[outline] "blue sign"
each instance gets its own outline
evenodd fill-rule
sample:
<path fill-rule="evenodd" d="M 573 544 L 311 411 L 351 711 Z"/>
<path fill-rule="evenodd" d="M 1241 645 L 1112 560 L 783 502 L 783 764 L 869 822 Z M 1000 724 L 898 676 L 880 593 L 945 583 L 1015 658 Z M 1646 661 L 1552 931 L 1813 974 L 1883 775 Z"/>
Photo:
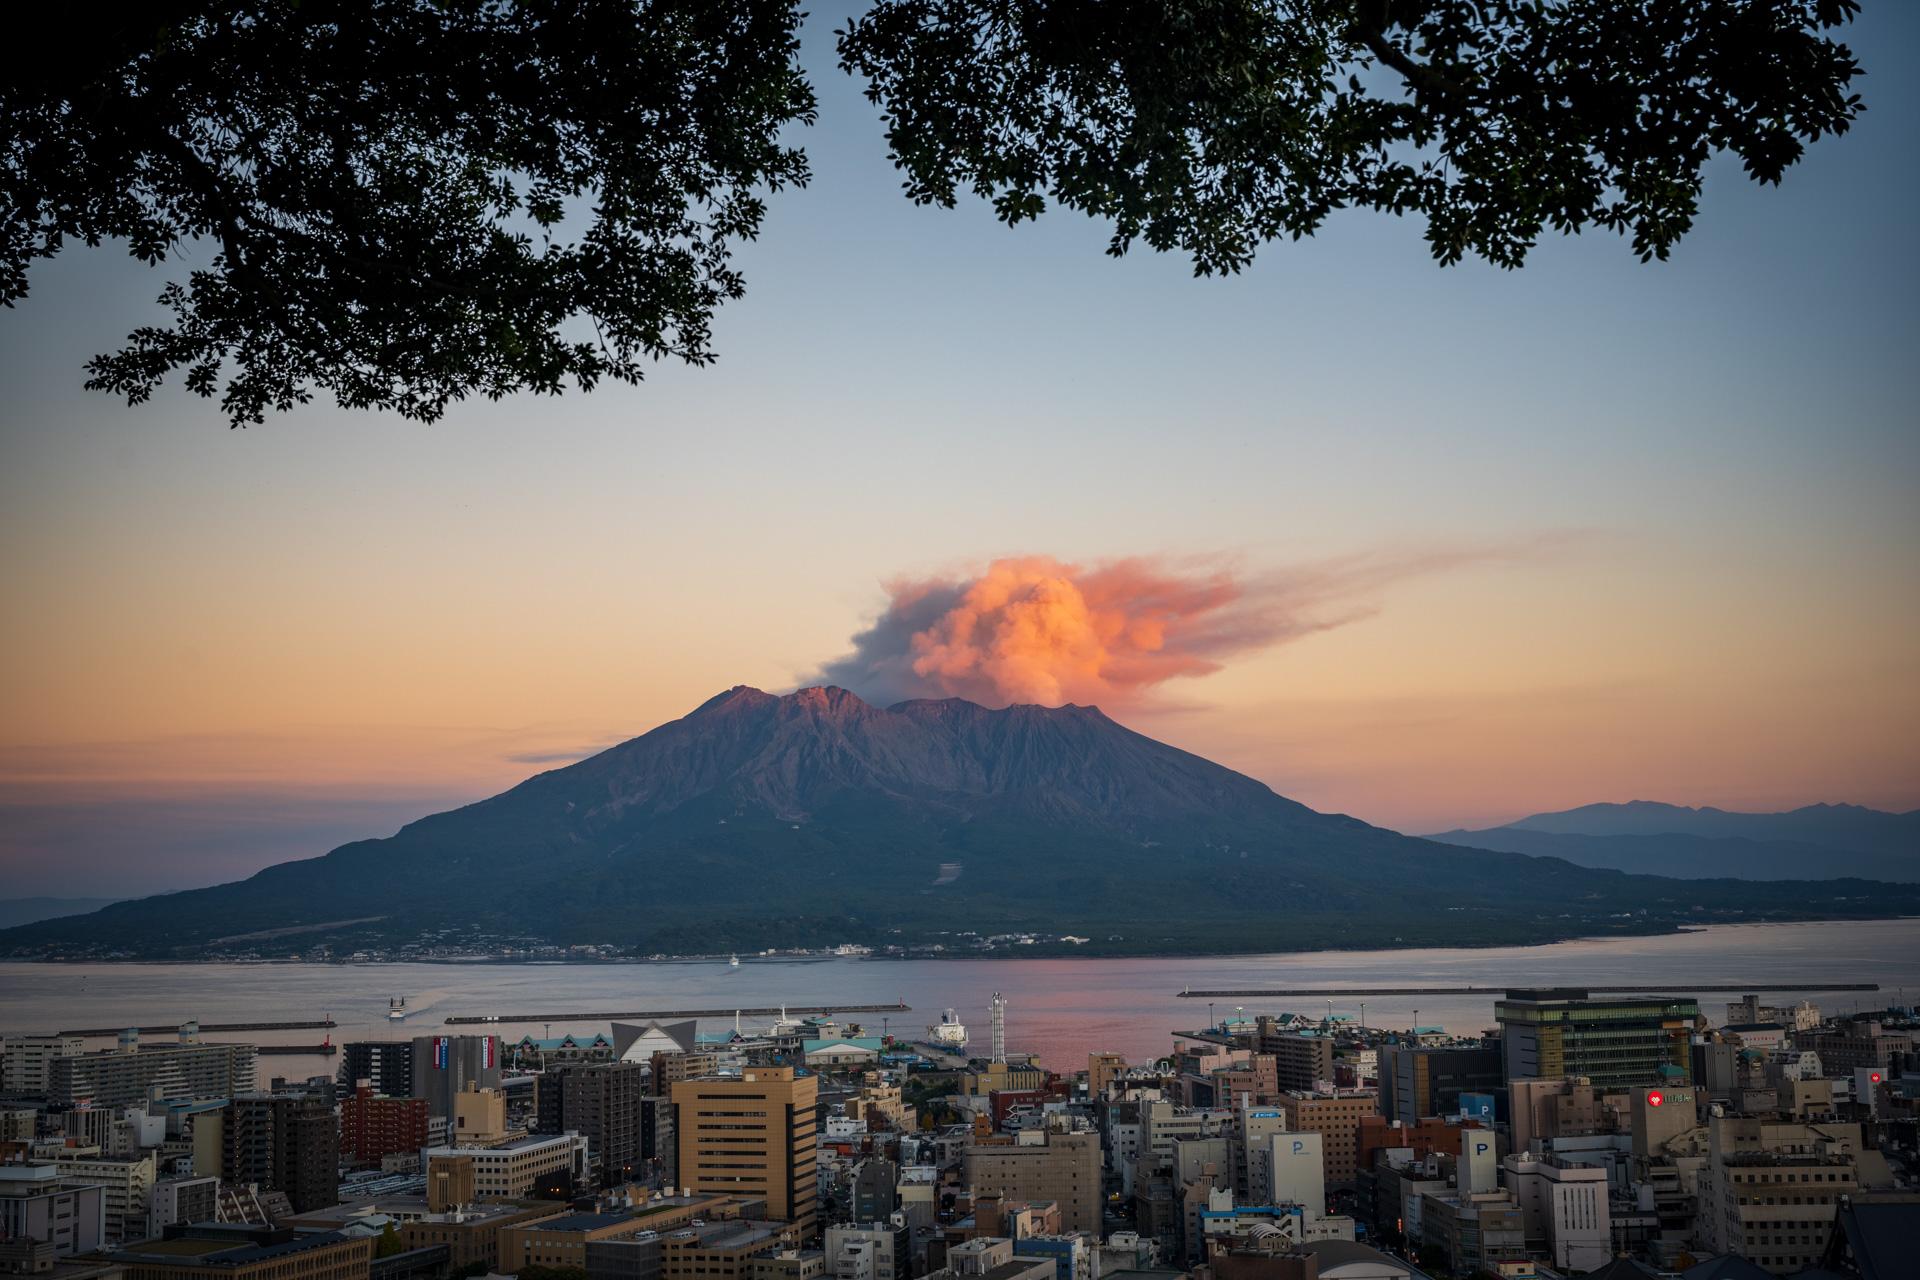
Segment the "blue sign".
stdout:
<path fill-rule="evenodd" d="M 1495 1101 L 1493 1095 L 1484 1093 L 1461 1093 L 1460 1098 L 1461 1114 L 1464 1119 L 1478 1120 L 1488 1124 L 1493 1123 L 1495 1112 Z"/>

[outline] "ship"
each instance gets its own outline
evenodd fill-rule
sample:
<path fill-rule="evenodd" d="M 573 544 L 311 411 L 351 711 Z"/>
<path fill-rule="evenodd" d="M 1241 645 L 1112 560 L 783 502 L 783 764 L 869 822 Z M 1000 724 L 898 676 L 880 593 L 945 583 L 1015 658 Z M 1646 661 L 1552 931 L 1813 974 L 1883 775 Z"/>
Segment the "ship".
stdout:
<path fill-rule="evenodd" d="M 397 1022 L 404 1021 L 408 1016 L 409 1012 L 406 1007 L 405 996 L 394 998 L 390 998 L 387 1019 L 391 1022 Z"/>
<path fill-rule="evenodd" d="M 944 1010 L 938 1022 L 927 1027 L 928 1042 L 936 1048 L 957 1052 L 966 1046 L 968 1038 L 966 1027 L 959 1021 L 955 1009 L 949 1008 Z"/>
<path fill-rule="evenodd" d="M 739 967 L 740 963 L 739 957 L 735 954 L 730 956 L 729 963 L 729 967 L 735 968 Z"/>

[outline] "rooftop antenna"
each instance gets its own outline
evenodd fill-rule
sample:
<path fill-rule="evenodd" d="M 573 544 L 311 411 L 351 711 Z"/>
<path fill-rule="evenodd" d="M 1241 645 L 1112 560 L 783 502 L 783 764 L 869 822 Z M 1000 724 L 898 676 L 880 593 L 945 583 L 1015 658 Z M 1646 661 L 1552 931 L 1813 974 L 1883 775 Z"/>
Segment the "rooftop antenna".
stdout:
<path fill-rule="evenodd" d="M 991 1062 L 996 1063 L 1005 1063 L 1005 1020 L 1006 1000 L 1002 993 L 994 992 L 990 1004 L 991 1028 Z"/>
<path fill-rule="evenodd" d="M 1366 1026 L 1365 1013 L 1365 1001 L 1359 1003 L 1359 1012 L 1360 1016 L 1359 1025 L 1359 1030 L 1364 1031 Z"/>

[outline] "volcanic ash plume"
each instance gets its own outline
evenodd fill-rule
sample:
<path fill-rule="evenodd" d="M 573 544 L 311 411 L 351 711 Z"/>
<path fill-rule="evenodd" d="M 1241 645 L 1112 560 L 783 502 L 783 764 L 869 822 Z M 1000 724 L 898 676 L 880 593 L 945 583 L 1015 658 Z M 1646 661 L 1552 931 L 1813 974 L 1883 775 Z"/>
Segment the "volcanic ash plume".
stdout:
<path fill-rule="evenodd" d="M 1211 674 L 1226 660 L 1371 614 L 1370 593 L 1396 579 L 1500 553 L 1466 551 L 1399 557 L 1358 557 L 1243 578 L 1219 568 L 1195 570 L 1153 560 L 1125 559 L 1084 566 L 1038 556 L 996 560 L 977 577 L 901 580 L 888 585 L 889 604 L 871 628 L 853 637 L 854 652 L 825 666 L 814 679 L 847 687 L 880 704 L 916 697 L 962 697 L 994 707 L 1017 703 L 1127 705 L 1167 680 Z"/>

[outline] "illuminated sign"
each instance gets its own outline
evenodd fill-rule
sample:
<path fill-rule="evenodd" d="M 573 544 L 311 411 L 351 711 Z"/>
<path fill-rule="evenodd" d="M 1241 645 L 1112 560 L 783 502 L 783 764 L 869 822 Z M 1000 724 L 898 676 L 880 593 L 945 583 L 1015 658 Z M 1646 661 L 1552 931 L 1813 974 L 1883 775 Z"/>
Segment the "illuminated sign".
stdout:
<path fill-rule="evenodd" d="M 1664 1095 L 1660 1092 L 1656 1090 L 1648 1092 L 1646 1100 L 1648 1105 L 1652 1107 L 1659 1107 L 1665 1102 Z"/>
<path fill-rule="evenodd" d="M 1870 1082 L 1875 1083 L 1881 1082 L 1882 1077 L 1880 1072 L 1874 1071 L 1869 1074 L 1869 1078 Z"/>

